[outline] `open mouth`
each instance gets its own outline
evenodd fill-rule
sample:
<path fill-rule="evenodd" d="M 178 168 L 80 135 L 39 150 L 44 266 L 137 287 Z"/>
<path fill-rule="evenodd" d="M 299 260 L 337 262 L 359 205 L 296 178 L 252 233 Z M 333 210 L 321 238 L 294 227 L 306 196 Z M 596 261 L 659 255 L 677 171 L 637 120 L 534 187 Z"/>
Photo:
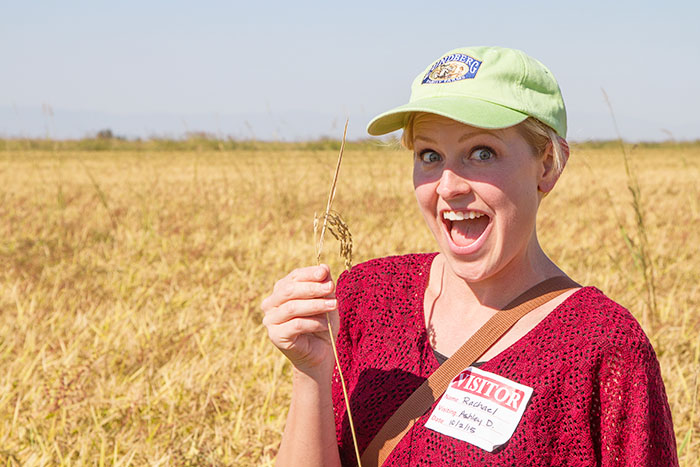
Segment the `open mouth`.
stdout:
<path fill-rule="evenodd" d="M 442 221 L 446 228 L 447 233 L 455 246 L 460 247 L 468 247 L 474 244 L 485 232 L 490 222 L 489 216 L 481 212 L 475 211 L 443 211 L 442 216 Z"/>

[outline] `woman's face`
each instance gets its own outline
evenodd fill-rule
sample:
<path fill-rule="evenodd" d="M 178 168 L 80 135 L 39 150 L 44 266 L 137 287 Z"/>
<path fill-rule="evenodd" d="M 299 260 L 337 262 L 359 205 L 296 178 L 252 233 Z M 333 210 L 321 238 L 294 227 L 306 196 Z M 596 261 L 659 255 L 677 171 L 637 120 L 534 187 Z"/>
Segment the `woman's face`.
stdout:
<path fill-rule="evenodd" d="M 476 282 L 486 279 L 507 276 L 507 271 L 516 272 L 527 266 L 529 248 L 537 245 L 535 230 L 536 215 L 541 196 L 537 188 L 547 170 L 541 158 L 535 155 L 534 150 L 514 127 L 501 130 L 487 130 L 469 126 L 450 119 L 431 114 L 421 114 L 414 120 L 414 170 L 413 175 L 416 198 L 428 225 L 453 271 L 468 282 Z"/>

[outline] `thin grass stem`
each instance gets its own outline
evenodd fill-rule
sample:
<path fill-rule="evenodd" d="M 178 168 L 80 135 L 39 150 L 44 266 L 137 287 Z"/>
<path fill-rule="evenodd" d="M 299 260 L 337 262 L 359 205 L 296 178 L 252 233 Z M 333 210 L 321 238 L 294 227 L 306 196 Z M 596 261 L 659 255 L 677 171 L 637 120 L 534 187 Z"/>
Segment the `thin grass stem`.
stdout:
<path fill-rule="evenodd" d="M 650 250 L 638 178 L 630 163 L 630 158 L 625 147 L 615 116 L 611 103 L 606 92 L 602 89 L 603 96 L 609 109 L 622 154 L 627 178 L 627 187 L 632 196 L 632 207 L 635 215 L 638 239 L 637 250 L 634 255 L 639 261 L 644 283 L 646 295 L 646 305 L 643 315 L 643 322 L 652 332 L 656 328 L 658 312 L 654 261 Z M 631 240 L 628 236 L 624 236 L 627 241 Z"/>
<path fill-rule="evenodd" d="M 320 233 L 317 244 L 317 265 L 321 265 L 321 255 L 325 233 L 329 228 L 329 220 L 334 218 L 339 221 L 339 216 L 331 214 L 331 210 L 336 191 L 338 177 L 347 135 L 348 120 L 346 120 L 341 145 L 333 179 L 329 193 L 328 199 Z M 354 445 L 358 466 L 361 467 L 360 455 L 352 416 L 346 384 L 342 372 L 332 327 L 330 313 L 326 312 L 326 316 L 330 340 L 343 392 L 345 405 Z M 315 216 L 314 231 L 317 231 L 318 220 Z M 347 232 L 347 227 L 340 219 L 340 223 Z M 346 266 L 349 270 L 349 260 L 346 256 Z M 344 251 L 341 239 L 341 255 Z M 332 232 L 335 237 L 339 238 L 338 234 Z"/>
<path fill-rule="evenodd" d="M 343 136 L 340 149 L 335 171 L 329 194 L 325 212 L 323 218 L 323 223 L 317 247 L 317 263 L 320 264 L 320 256 L 322 251 L 324 238 L 327 225 L 328 216 L 331 210 L 332 204 L 335 196 L 338 177 L 343 155 L 346 140 L 347 130 L 349 120 L 346 120 Z"/>

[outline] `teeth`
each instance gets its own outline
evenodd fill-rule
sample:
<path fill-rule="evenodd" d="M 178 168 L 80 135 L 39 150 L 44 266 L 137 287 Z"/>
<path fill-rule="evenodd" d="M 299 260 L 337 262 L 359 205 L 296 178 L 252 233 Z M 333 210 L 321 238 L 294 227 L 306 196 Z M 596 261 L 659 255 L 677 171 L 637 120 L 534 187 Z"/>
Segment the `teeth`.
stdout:
<path fill-rule="evenodd" d="M 443 218 L 448 220 L 455 221 L 469 219 L 475 219 L 483 216 L 484 214 L 474 211 L 463 212 L 459 211 L 444 211 L 443 214 Z"/>

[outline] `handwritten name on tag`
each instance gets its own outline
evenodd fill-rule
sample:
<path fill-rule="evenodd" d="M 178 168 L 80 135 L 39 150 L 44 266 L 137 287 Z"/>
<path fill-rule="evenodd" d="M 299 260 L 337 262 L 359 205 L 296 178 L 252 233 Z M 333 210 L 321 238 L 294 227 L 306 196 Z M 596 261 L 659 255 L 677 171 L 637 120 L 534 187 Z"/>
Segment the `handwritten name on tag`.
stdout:
<path fill-rule="evenodd" d="M 490 452 L 510 439 L 518 425 L 532 393 L 531 388 L 494 374 L 470 366 L 454 378 L 432 413 L 425 427 L 454 438 L 462 440 Z"/>

